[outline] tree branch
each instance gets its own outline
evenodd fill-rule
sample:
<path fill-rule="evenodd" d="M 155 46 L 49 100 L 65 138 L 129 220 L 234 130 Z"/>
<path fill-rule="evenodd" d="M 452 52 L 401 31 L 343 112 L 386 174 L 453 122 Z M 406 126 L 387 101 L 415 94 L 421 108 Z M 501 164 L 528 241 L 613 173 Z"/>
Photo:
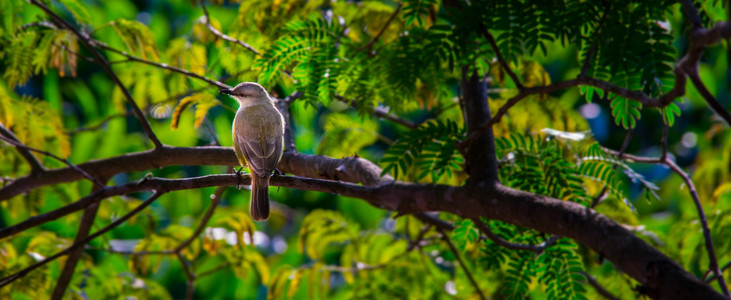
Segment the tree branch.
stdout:
<path fill-rule="evenodd" d="M 280 99 L 276 104 L 277 108 L 283 116 L 285 121 L 285 126 L 284 141 L 285 151 L 290 151 L 297 152 L 293 129 L 293 120 L 291 116 L 290 108 L 292 103 L 303 95 L 303 92 L 295 91 L 284 99 Z"/>
<path fill-rule="evenodd" d="M 696 207 L 704 236 L 705 245 L 709 258 L 710 269 L 719 280 L 719 284 L 724 295 L 729 295 L 729 291 L 719 267 L 714 247 L 711 233 L 699 196 L 691 179 L 682 169 L 665 154 L 660 158 L 642 157 L 618 152 L 608 149 L 603 149 L 608 153 L 615 155 L 618 157 L 638 162 L 657 164 L 663 164 L 669 167 L 674 172 L 679 175 L 686 185 Z"/>
<path fill-rule="evenodd" d="M 731 268 L 731 262 L 726 263 L 721 269 L 722 274 L 725 270 Z M 710 278 L 705 279 L 705 282 L 709 283 L 718 278 L 715 274 L 714 275 L 709 277 Z M 713 271 L 711 270 L 709 270 L 709 273 L 713 273 Z"/>
<path fill-rule="evenodd" d="M 603 188 L 597 196 L 593 198 L 592 202 L 589 207 L 593 208 L 603 200 L 608 190 L 608 184 L 604 184 Z M 625 152 L 630 142 L 633 135 L 634 130 L 630 129 L 627 134 L 621 147 L 619 151 L 620 158 Z M 617 169 L 618 164 L 613 164 L 612 169 L 613 171 Z"/>
<path fill-rule="evenodd" d="M 10 144 L 18 148 L 39 153 L 48 156 L 65 164 L 92 182 L 96 186 L 100 187 L 104 185 L 96 178 L 92 176 L 77 166 L 71 163 L 66 159 L 61 158 L 49 152 L 29 147 L 11 139 L 0 135 L 0 140 Z M 39 175 L 38 173 L 34 174 L 32 171 L 29 176 L 35 176 Z M 44 168 L 42 172 L 46 172 Z"/>
<path fill-rule="evenodd" d="M 259 52 L 254 48 L 248 44 L 244 42 L 224 34 L 211 25 L 208 12 L 205 5 L 205 1 L 200 1 L 202 8 L 204 12 L 204 23 L 211 33 L 227 41 L 235 43 L 240 45 L 251 52 L 257 56 L 261 56 L 260 52 Z"/>
<path fill-rule="evenodd" d="M 106 50 L 116 53 L 125 57 L 131 61 L 138 62 L 157 67 L 163 69 L 182 74 L 186 76 L 198 79 L 203 81 L 220 89 L 227 89 L 231 88 L 231 87 L 219 81 L 202 76 L 187 70 L 171 66 L 165 63 L 159 63 L 151 61 L 132 55 L 120 50 L 113 48 L 102 42 L 94 40 L 91 40 L 91 43 L 95 46 L 100 48 Z"/>
<path fill-rule="evenodd" d="M 180 251 L 175 252 L 178 259 L 181 263 L 183 269 L 187 278 L 188 278 L 187 283 L 186 300 L 192 300 L 194 293 L 194 285 L 196 276 L 191 269 L 187 262 L 183 256 Z"/>
<path fill-rule="evenodd" d="M 391 23 L 399 13 L 403 6 L 403 2 L 399 2 L 398 6 L 396 8 L 392 14 L 381 29 L 373 39 L 367 44 L 355 50 L 355 54 L 356 54 L 364 49 L 368 49 L 368 55 L 372 57 L 374 56 L 372 49 L 374 44 L 379 40 Z"/>
<path fill-rule="evenodd" d="M 81 247 L 90 241 L 118 226 L 130 218 L 135 215 L 154 202 L 157 198 L 164 193 L 156 192 L 141 204 L 131 211 L 95 233 L 79 241 L 77 241 L 72 245 L 64 250 L 40 261 L 13 274 L 0 278 L 0 287 L 3 287 L 24 276 L 30 272 L 64 255 L 68 254 L 75 249 Z"/>
<path fill-rule="evenodd" d="M 208 209 L 203 216 L 200 221 L 193 234 L 179 245 L 173 249 L 174 252 L 179 253 L 188 246 L 202 233 L 220 201 L 221 196 L 226 187 L 227 186 L 219 186 L 216 190 L 212 198 Z"/>
<path fill-rule="evenodd" d="M 418 214 L 423 212 L 440 211 L 456 214 L 464 218 L 488 218 L 542 231 L 548 234 L 571 238 L 602 255 L 614 263 L 616 267 L 645 285 L 651 297 L 721 299 L 719 294 L 683 269 L 676 263 L 625 228 L 602 215 L 579 204 L 515 190 L 499 185 L 486 188 L 407 183 L 395 181 L 390 177 L 380 178 L 381 169 L 363 158 L 332 159 L 327 157 L 286 152 L 278 167 L 290 173 L 310 177 L 272 176 L 272 185 L 319 191 L 364 199 L 374 206 L 404 214 Z M 147 170 L 169 165 L 234 165 L 237 159 L 230 147 L 204 147 L 182 148 L 165 146 L 160 152 L 151 150 L 80 164 L 79 167 L 95 175 Z M 181 179 L 164 179 L 152 178 L 118 186 L 107 187 L 67 206 L 57 209 L 53 214 L 66 213 L 81 210 L 92 203 L 111 196 L 152 189 L 159 192 L 238 184 L 238 177 L 230 174 Z M 2 196 L 41 186 L 77 180 L 83 177 L 68 167 L 49 171 L 37 178 L 22 177 L 0 190 Z M 56 218 L 50 212 L 0 230 L 0 238 Z M 311 178 L 326 178 L 332 180 L 320 180 Z M 362 182 L 362 186 L 349 182 Z"/>
<path fill-rule="evenodd" d="M 177 147 L 165 146 L 161 149 L 154 151 L 150 150 L 141 152 L 131 153 L 110 158 L 90 161 L 77 166 L 93 176 L 99 176 L 108 178 L 120 173 L 149 170 L 167 166 L 186 165 L 239 165 L 231 147 Z M 288 173 L 305 177 L 337 180 L 374 185 L 392 181 L 392 177 L 388 176 L 380 177 L 381 169 L 371 162 L 362 158 L 352 157 L 337 159 L 321 156 L 288 152 L 284 153 L 277 169 Z M 27 176 L 15 179 L 0 189 L 0 201 L 42 186 L 75 181 L 84 177 L 71 168 L 61 168 L 47 171 L 37 176 Z"/>
<path fill-rule="evenodd" d="M 78 247 L 69 253 L 63 268 L 52 293 L 51 299 L 59 300 L 62 299 L 73 276 L 77 264 L 83 253 L 83 247 Z M 99 203 L 94 203 L 88 207 L 83 211 L 76 237 L 75 238 L 75 242 L 79 242 L 87 237 L 92 227 L 99 208 Z"/>
<path fill-rule="evenodd" d="M 468 135 L 460 145 L 463 148 L 468 146 L 481 134 L 487 131 L 491 126 L 500 121 L 510 108 L 528 96 L 536 94 L 548 94 L 552 92 L 580 85 L 586 85 L 593 86 L 620 96 L 640 102 L 646 107 L 663 107 L 658 99 L 651 98 L 639 92 L 626 89 L 605 81 L 589 77 L 579 77 L 574 79 L 558 82 L 547 86 L 533 87 L 527 87 L 511 98 L 501 107 L 493 117 L 484 123 L 476 130 Z"/>
<path fill-rule="evenodd" d="M 612 300 L 619 300 L 619 298 L 613 295 L 602 286 L 599 283 L 594 277 L 587 273 L 583 271 L 580 271 L 579 274 L 583 275 L 586 279 L 589 284 L 601 295 L 607 299 Z"/>
<path fill-rule="evenodd" d="M 443 229 L 439 228 L 436 230 L 438 230 L 442 236 L 442 238 L 447 245 L 453 253 L 456 259 L 459 263 L 469 280 L 472 284 L 477 293 L 482 300 L 488 299 L 483 293 L 478 284 L 469 270 L 467 266 L 461 257 L 458 251 L 447 235 Z"/>
<path fill-rule="evenodd" d="M 462 67 L 462 76 L 460 89 L 462 94 L 463 112 L 466 117 L 465 121 L 468 135 L 475 135 L 472 143 L 461 149 L 466 161 L 466 168 L 469 178 L 466 185 L 473 185 L 478 184 L 487 186 L 496 184 L 498 181 L 497 160 L 493 135 L 492 128 L 488 127 L 486 130 L 482 131 L 480 125 L 484 123 L 489 123 L 491 119 L 490 109 L 487 100 L 486 83 L 478 76 L 476 71 L 468 74 L 468 67 Z"/>
<path fill-rule="evenodd" d="M 476 225 L 480 231 L 484 233 L 490 240 L 503 247 L 514 250 L 531 251 L 539 254 L 549 247 L 559 239 L 559 237 L 553 236 L 539 245 L 535 245 L 515 243 L 510 242 L 503 239 L 496 235 L 491 229 L 491 228 L 479 219 L 476 218 L 472 220 Z"/>
<path fill-rule="evenodd" d="M 520 92 L 524 87 L 514 72 L 510 68 L 508 62 L 504 59 L 494 38 L 492 35 L 484 25 L 484 24 L 480 23 L 480 30 L 484 38 L 487 40 L 496 56 L 499 63 L 504 70 L 513 81 Z"/>
<path fill-rule="evenodd" d="M 403 126 L 411 129 L 415 129 L 419 127 L 419 125 L 409 120 L 403 119 L 399 117 L 388 112 L 387 110 L 380 107 L 376 107 L 368 112 L 379 118 L 381 118 Z M 351 108 L 358 109 L 358 107 L 354 101 L 346 98 L 340 95 L 333 95 L 334 98 L 338 100 L 343 102 L 348 103 Z"/>
<path fill-rule="evenodd" d="M 715 252 L 711 233 L 706 216 L 703 209 L 699 196 L 692 181 L 688 175 L 673 162 L 667 158 L 665 158 L 665 164 L 678 174 L 685 182 L 688 188 L 697 210 L 701 224 L 704 236 L 706 249 L 708 253 L 710 268 L 718 279 L 719 286 L 723 292 L 727 297 L 731 297 L 729 290 L 721 271 L 718 262 Z"/>
<path fill-rule="evenodd" d="M 31 170 L 30 174 L 31 176 L 36 175 L 45 171 L 45 169 L 35 156 L 31 153 L 29 148 L 21 143 L 17 138 L 10 130 L 0 123 L 0 137 L 4 137 L 3 140 L 13 145 L 30 166 Z"/>
<path fill-rule="evenodd" d="M 152 130 L 150 124 L 141 110 L 134 100 L 129 92 L 111 68 L 110 64 L 108 62 L 92 45 L 92 41 L 88 35 L 83 34 L 66 21 L 52 11 L 39 0 L 29 0 L 31 4 L 37 6 L 53 19 L 60 26 L 67 29 L 77 36 L 79 40 L 92 54 L 94 58 L 110 76 L 117 86 L 119 86 L 128 103 L 132 108 L 135 115 L 140 121 L 142 127 L 148 137 L 153 143 L 156 149 L 160 148 L 163 146 Z"/>
<path fill-rule="evenodd" d="M 701 95 L 712 109 L 717 114 L 724 119 L 727 125 L 731 125 L 731 113 L 723 107 L 723 106 L 713 95 L 707 88 L 703 83 L 698 73 L 698 69 L 693 69 L 687 74 L 691 81 L 694 85 Z"/>
<path fill-rule="evenodd" d="M 596 45 L 601 36 L 601 30 L 605 22 L 607 16 L 611 8 L 611 4 L 605 2 L 606 7 L 593 35 L 594 35 L 594 39 L 592 44 L 590 48 L 587 52 L 585 59 L 583 63 L 579 77 L 584 77 L 588 71 L 593 53 L 595 51 Z"/>
<path fill-rule="evenodd" d="M 720 22 L 715 26 L 709 29 L 699 28 L 693 31 L 690 37 L 691 43 L 688 53 L 679 60 L 675 72 L 675 85 L 672 90 L 657 98 L 652 98 L 638 91 L 633 91 L 599 79 L 580 76 L 574 79 L 563 81 L 546 86 L 536 87 L 527 87 L 520 90 L 518 94 L 509 99 L 504 106 L 500 108 L 493 118 L 481 125 L 479 130 L 472 133 L 459 145 L 464 148 L 469 145 L 474 139 L 500 120 L 507 110 L 527 96 L 535 94 L 546 94 L 556 91 L 580 85 L 589 85 L 617 95 L 622 97 L 640 102 L 646 107 L 654 107 L 661 108 L 667 106 L 677 98 L 685 94 L 686 73 L 691 74 L 697 71 L 698 63 L 702 52 L 705 47 L 719 42 L 723 38 L 731 38 L 731 22 Z M 714 105 L 711 100 L 708 105 Z M 719 110 L 722 114 L 724 110 Z"/>

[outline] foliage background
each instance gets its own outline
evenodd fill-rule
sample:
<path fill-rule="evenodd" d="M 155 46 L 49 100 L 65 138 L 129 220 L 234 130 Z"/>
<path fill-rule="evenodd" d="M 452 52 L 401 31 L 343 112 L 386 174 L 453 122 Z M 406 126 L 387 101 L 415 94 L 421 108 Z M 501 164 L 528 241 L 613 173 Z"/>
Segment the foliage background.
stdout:
<path fill-rule="evenodd" d="M 449 70 L 449 59 L 441 58 L 433 69 L 408 65 L 423 49 L 409 49 L 405 28 L 413 35 L 426 34 L 425 28 L 436 28 L 428 13 L 445 13 L 440 3 L 417 1 L 420 7 L 404 8 L 394 22 L 387 23 L 398 4 L 393 2 L 259 1 L 208 4 L 212 25 L 264 52 L 259 60 L 245 49 L 217 38 L 204 28 L 200 4 L 188 1 L 52 1 L 53 9 L 111 47 L 232 84 L 243 81 L 267 82 L 274 96 L 282 98 L 299 89 L 306 95 L 292 104 L 297 151 L 339 157 L 357 155 L 380 163 L 387 171 L 403 180 L 460 184 L 465 178 L 457 150 L 443 150 L 453 143 L 448 134 L 459 134 L 462 117 L 457 103 L 459 71 Z M 223 195 L 206 234 L 184 252 L 198 274 L 222 265 L 222 269 L 195 280 L 195 297 L 215 299 L 265 299 L 267 291 L 294 298 L 404 297 L 429 298 L 462 298 L 476 295 L 455 257 L 434 229 L 422 236 L 429 242 L 417 251 L 406 251 L 423 225 L 413 217 L 388 218 L 394 215 L 359 200 L 318 192 L 271 188 L 271 199 L 277 203 L 269 222 L 253 224 L 246 214 L 248 191 L 227 188 Z M 138 122 L 128 111 L 118 90 L 98 66 L 51 45 L 62 44 L 84 55 L 72 37 L 62 34 L 50 37 L 32 30 L 11 34 L 19 24 L 38 22 L 45 14 L 22 1 L 11 0 L 1 3 L 2 14 L 3 78 L 0 82 L 0 121 L 15 132 L 25 144 L 57 154 L 75 163 L 149 149 Z M 78 267 L 70 289 L 72 297 L 106 298 L 135 294 L 144 298 L 185 298 L 187 278 L 177 258 L 164 255 L 125 255 L 111 250 L 131 251 L 130 241 L 138 241 L 134 251 L 167 250 L 188 237 L 207 208 L 213 188 L 166 193 L 146 211 L 92 243 Z M 696 212 L 682 180 L 662 165 L 628 164 L 635 171 L 617 175 L 616 190 L 596 210 L 636 229 L 637 233 L 700 277 L 708 264 Z M 125 61 L 125 57 L 106 52 L 119 76 L 151 118 L 152 128 L 164 144 L 179 146 L 231 145 L 230 127 L 237 104 L 203 82 L 151 66 Z M 721 264 L 730 262 L 731 185 L 728 181 L 731 167 L 731 134 L 689 82 L 688 92 L 678 104 L 679 114 L 669 131 L 667 145 L 680 166 L 691 172 L 708 215 Z M 564 141 L 543 145 L 580 153 L 594 141 L 611 149 L 619 149 L 627 131 L 615 122 L 609 102 L 596 98 L 590 103 L 576 87 L 540 98 L 530 98 L 515 106 L 507 119 L 495 126 L 496 136 L 504 138 L 504 155 L 517 147 L 510 133 L 538 141 L 545 138 L 544 128 L 575 132 L 591 130 L 590 140 L 574 144 Z M 469 221 L 460 221 L 452 237 L 486 294 L 543 298 L 555 289 L 536 279 L 511 278 L 516 263 L 529 262 L 512 256 L 533 255 L 520 252 L 494 254 L 495 246 L 477 239 Z M 363 72 L 341 66 L 313 65 L 326 60 L 313 59 L 290 69 L 297 82 L 279 71 L 277 46 L 293 57 L 282 65 L 288 68 L 301 58 L 287 37 L 340 32 L 347 20 L 347 42 L 336 36 L 316 39 L 324 50 L 312 54 L 347 58 L 344 48 L 323 47 L 341 42 L 355 49 L 368 43 L 385 24 L 389 25 L 377 44 L 379 64 L 367 64 L 368 55 L 353 55 L 352 68 L 368 68 L 350 90 L 347 76 L 331 76 L 341 82 L 308 82 L 307 71 Z M 557 40 L 531 44 L 521 39 L 524 50 L 508 55 L 526 85 L 543 85 L 574 77 L 581 69 L 582 48 Z M 35 255 L 48 256 L 74 240 L 80 215 L 76 213 L 2 241 L 0 248 L 0 271 L 5 273 L 33 261 Z M 37 190 L 1 203 L 0 226 L 4 227 L 77 200 L 91 189 L 90 182 L 81 181 Z M 604 286 L 624 298 L 637 296 L 636 283 L 584 248 L 562 239 L 554 251 L 566 251 Z M 729 104 L 728 43 L 707 48 L 700 66 L 701 79 L 722 104 Z M 626 152 L 646 156 L 660 156 L 663 118 L 655 109 L 644 109 Z M 64 260 L 59 260 L 0 293 L 15 299 L 45 297 L 52 288 Z M 678 4 L 670 5 L 652 25 L 668 29 L 670 63 L 685 51 L 687 26 Z M 401 163 L 401 154 L 429 134 L 435 135 L 434 156 L 446 155 L 446 165 L 417 168 Z M 480 60 L 477 71 L 491 78 L 490 105 L 494 113 L 515 91 L 491 59 Z M 102 203 L 93 228 L 101 228 L 148 196 L 142 194 L 110 199 Z M 226 166 L 176 166 L 151 171 L 156 177 L 177 178 L 229 172 Z M 0 175 L 6 180 L 28 172 L 28 167 L 12 147 L 0 147 Z M 435 119 L 417 131 L 371 116 L 367 108 L 385 104 L 402 117 L 416 121 Z M 721 0 L 697 3 L 707 22 L 729 19 Z M 542 180 L 530 186 L 524 173 L 504 168 L 500 175 L 526 189 L 542 185 Z M 37 33 L 40 44 L 30 52 L 11 51 Z M 145 173 L 127 173 L 110 178 L 115 185 L 143 178 Z M 389 64 L 400 70 L 419 70 L 418 79 L 380 69 Z M 350 257 L 368 266 L 384 266 L 351 274 Z M 603 187 L 586 179 L 586 202 Z M 358 110 L 332 98 L 335 92 L 356 101 Z M 594 289 L 577 286 L 579 297 L 596 298 Z M 40 156 L 45 166 L 64 166 L 57 161 Z M 515 228 L 505 228 L 504 236 L 520 237 Z M 644 191 L 657 184 L 657 199 Z M 510 38 L 498 37 L 510 54 Z M 196 107 L 176 112 L 186 100 Z M 172 116 L 179 117 L 178 129 L 171 129 Z M 253 236 L 254 247 L 241 244 Z M 387 86 L 378 75 L 389 76 Z M 490 261 L 499 256 L 508 261 Z"/>

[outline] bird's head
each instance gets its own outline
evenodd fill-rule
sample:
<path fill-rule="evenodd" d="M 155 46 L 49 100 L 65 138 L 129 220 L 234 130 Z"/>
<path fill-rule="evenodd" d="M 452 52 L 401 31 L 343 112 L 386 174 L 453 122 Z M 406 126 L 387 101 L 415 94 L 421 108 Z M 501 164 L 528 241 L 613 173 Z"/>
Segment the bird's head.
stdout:
<path fill-rule="evenodd" d="M 229 89 L 225 89 L 219 90 L 219 93 L 230 95 L 238 101 L 242 105 L 258 103 L 259 102 L 272 101 L 267 91 L 260 84 L 253 82 L 244 82 L 239 84 L 233 88 Z"/>

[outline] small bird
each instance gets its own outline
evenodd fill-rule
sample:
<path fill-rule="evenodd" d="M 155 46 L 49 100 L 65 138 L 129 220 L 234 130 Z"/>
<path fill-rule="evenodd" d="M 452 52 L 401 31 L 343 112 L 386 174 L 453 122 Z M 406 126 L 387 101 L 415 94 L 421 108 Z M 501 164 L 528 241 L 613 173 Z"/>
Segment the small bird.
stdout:
<path fill-rule="evenodd" d="M 240 105 L 233 122 L 232 130 L 233 134 L 233 147 L 241 167 L 248 165 L 251 172 L 251 190 L 250 213 L 253 220 L 258 221 L 263 221 L 268 219 L 270 211 L 268 193 L 269 180 L 282 156 L 283 152 L 285 122 L 282 115 L 275 106 L 274 100 L 262 86 L 254 82 L 243 82 L 231 89 L 223 89 L 218 92 L 229 95 L 238 101 Z"/>

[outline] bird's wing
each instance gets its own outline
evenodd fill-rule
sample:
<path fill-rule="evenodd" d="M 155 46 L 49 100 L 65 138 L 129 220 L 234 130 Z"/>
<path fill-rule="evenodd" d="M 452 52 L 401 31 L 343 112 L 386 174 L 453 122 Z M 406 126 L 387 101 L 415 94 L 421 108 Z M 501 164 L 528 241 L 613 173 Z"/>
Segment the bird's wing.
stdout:
<path fill-rule="evenodd" d="M 242 150 L 242 145 L 240 142 L 237 134 L 233 134 L 233 147 L 235 151 L 237 159 L 238 159 L 240 166 L 244 167 L 248 164 L 247 163 Z"/>
<path fill-rule="evenodd" d="M 246 139 L 240 136 L 238 138 L 239 141 L 244 141 L 241 148 L 251 170 L 259 176 L 269 176 L 275 168 L 281 156 L 283 144 L 283 136 L 275 134 L 270 136 L 259 135 L 259 137 L 255 139 Z"/>

